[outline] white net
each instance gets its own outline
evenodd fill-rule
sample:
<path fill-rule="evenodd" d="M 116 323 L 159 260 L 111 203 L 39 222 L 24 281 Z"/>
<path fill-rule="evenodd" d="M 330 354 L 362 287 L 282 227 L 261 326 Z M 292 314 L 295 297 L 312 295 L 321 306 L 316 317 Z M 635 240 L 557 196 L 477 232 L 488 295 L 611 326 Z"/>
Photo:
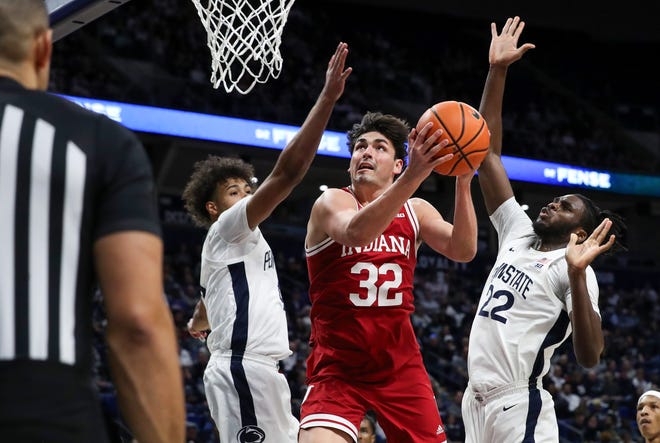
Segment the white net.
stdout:
<path fill-rule="evenodd" d="M 295 0 L 204 0 L 205 5 L 202 5 L 202 0 L 192 0 L 207 34 L 207 44 L 211 52 L 211 82 L 216 89 L 222 84 L 227 92 L 235 90 L 243 94 L 249 93 L 257 83 L 265 83 L 271 78 L 277 78 L 281 72 L 282 60 L 280 53 L 281 36 L 291 8 Z"/>

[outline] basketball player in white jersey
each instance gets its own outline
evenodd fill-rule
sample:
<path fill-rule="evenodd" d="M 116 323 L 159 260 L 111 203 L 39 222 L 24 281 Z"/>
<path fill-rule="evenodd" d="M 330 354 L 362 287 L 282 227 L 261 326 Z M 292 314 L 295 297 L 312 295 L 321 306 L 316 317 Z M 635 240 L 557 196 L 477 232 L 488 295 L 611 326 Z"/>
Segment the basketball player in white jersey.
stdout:
<path fill-rule="evenodd" d="M 644 438 L 644 443 L 660 443 L 660 392 L 656 390 L 650 390 L 643 393 L 639 398 L 637 408 L 636 421 L 640 432 Z"/>
<path fill-rule="evenodd" d="M 491 24 L 492 37 L 489 54 L 490 67 L 483 94 L 480 109 L 491 131 L 490 151 L 478 170 L 479 182 L 491 221 L 498 232 L 499 248 L 498 256 L 482 292 L 470 333 L 468 357 L 469 382 L 462 402 L 462 412 L 468 443 L 558 442 L 558 429 L 552 396 L 542 388 L 541 379 L 548 372 L 553 351 L 571 335 L 577 362 L 586 368 L 598 364 L 604 345 L 598 302 L 599 291 L 595 274 L 590 265 L 597 256 L 618 244 L 616 237 L 624 227 L 618 215 L 598 209 L 590 199 L 578 194 L 566 195 L 556 198 L 542 209 L 533 223 L 517 202 L 501 160 L 502 134 L 501 112 L 507 67 L 535 45 L 528 43 L 518 46 L 518 40 L 525 23 L 516 17 L 508 19 L 499 35 L 495 23 Z"/>
<path fill-rule="evenodd" d="M 299 423 L 291 413 L 290 390 L 284 375 L 278 372 L 278 361 L 290 355 L 286 317 L 280 292 L 273 254 L 258 227 L 287 196 L 302 179 L 311 164 L 336 101 L 341 97 L 351 68 L 344 68 L 348 50 L 346 43 L 340 43 L 329 62 L 324 87 L 300 130 L 280 155 L 271 173 L 253 194 L 252 179 L 254 172 L 251 166 L 239 159 L 212 156 L 197 164 L 183 194 L 186 208 L 197 223 L 209 229 L 202 249 L 200 283 L 202 287 L 202 298 L 188 324 L 189 332 L 195 337 L 204 337 L 206 330 L 211 329 L 207 342 L 211 355 L 204 377 L 206 397 L 222 443 L 296 442 Z"/>

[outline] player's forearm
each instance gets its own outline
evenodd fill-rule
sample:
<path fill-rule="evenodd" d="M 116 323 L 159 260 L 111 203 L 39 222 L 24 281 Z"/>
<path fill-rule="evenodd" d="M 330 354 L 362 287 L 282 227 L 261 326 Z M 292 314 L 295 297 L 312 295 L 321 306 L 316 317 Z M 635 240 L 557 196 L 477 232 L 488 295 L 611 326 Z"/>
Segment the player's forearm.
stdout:
<path fill-rule="evenodd" d="M 486 121 L 491 135 L 490 139 L 491 141 L 489 149 L 491 154 L 501 156 L 502 140 L 502 110 L 506 76 L 507 74 L 507 67 L 503 66 L 491 66 L 489 70 L 483 91 L 479 110 L 483 117 Z M 487 162 L 488 158 L 486 157 L 483 162 Z"/>
<path fill-rule="evenodd" d="M 369 244 L 385 230 L 396 216 L 403 205 L 413 194 L 418 187 L 420 183 L 418 179 L 413 177 L 405 177 L 405 172 L 377 198 L 364 207 L 354 215 L 345 230 L 347 237 L 347 243 L 341 242 L 347 246 L 364 246 Z"/>
<path fill-rule="evenodd" d="M 117 388 L 121 411 L 137 440 L 141 442 L 165 442 L 178 443 L 184 440 L 185 430 L 185 412 L 181 373 L 178 357 L 177 345 L 171 315 L 167 312 L 163 312 L 153 324 L 141 326 L 109 325 L 107 338 L 110 349 L 110 361 L 114 382 Z"/>
<path fill-rule="evenodd" d="M 569 272 L 569 278 L 572 295 L 572 319 L 571 317 L 574 350 L 578 363 L 586 368 L 594 367 L 600 360 L 600 356 L 604 348 L 604 341 L 600 319 L 593 309 L 591 303 L 588 292 L 586 280 L 586 274 L 584 270 L 573 270 Z"/>
<path fill-rule="evenodd" d="M 451 259 L 460 262 L 466 262 L 470 261 L 475 257 L 477 250 L 477 220 L 471 193 L 470 182 L 459 178 L 456 184 L 454 217 L 450 249 L 452 253 Z"/>
<path fill-rule="evenodd" d="M 197 331 L 205 331 L 210 329 L 210 326 L 208 320 L 204 303 L 200 299 L 196 304 L 191 321 L 190 326 Z"/>

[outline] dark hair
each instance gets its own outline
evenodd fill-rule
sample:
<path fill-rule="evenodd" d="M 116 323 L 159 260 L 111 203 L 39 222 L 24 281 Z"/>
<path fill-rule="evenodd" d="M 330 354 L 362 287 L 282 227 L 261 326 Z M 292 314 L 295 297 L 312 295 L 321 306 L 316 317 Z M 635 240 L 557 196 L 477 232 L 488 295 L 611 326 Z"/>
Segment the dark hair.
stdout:
<path fill-rule="evenodd" d="M 206 209 L 206 203 L 214 198 L 218 184 L 232 178 L 244 179 L 249 184 L 254 176 L 254 167 L 239 158 L 227 157 L 222 157 L 211 155 L 205 160 L 196 162 L 193 168 L 193 172 L 182 194 L 186 209 L 196 225 L 207 228 L 211 226 L 213 220 Z"/>
<path fill-rule="evenodd" d="M 369 422 L 371 426 L 374 436 L 376 433 L 376 418 L 373 412 L 373 411 L 370 410 L 365 413 L 363 419 Z"/>
<path fill-rule="evenodd" d="M 589 236 L 599 224 L 606 218 L 610 219 L 612 223 L 610 230 L 607 235 L 614 234 L 616 238 L 614 245 L 606 254 L 611 254 L 620 251 L 626 251 L 627 247 L 623 244 L 622 240 L 627 228 L 622 216 L 611 211 L 601 209 L 589 198 L 581 194 L 575 194 L 584 204 L 586 209 L 580 222 L 583 227 Z"/>
<path fill-rule="evenodd" d="M 353 152 L 357 139 L 363 134 L 368 132 L 375 131 L 382 133 L 387 139 L 391 141 L 395 149 L 395 158 L 404 160 L 404 166 L 407 153 L 407 141 L 410 130 L 408 122 L 395 116 L 378 112 L 367 112 L 359 123 L 354 124 L 352 128 L 347 133 L 347 144 L 350 152 Z"/>

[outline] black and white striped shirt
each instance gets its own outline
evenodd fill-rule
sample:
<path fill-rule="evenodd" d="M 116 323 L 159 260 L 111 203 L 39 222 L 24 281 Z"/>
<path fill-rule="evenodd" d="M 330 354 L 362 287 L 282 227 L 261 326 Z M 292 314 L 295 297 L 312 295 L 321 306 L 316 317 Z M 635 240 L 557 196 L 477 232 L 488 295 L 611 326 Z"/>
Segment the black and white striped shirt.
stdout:
<path fill-rule="evenodd" d="M 0 77 L 0 365 L 15 361 L 49 362 L 73 367 L 81 373 L 91 373 L 91 293 L 94 281 L 92 248 L 95 240 L 106 234 L 122 230 L 144 230 L 160 235 L 151 167 L 143 147 L 131 132 L 106 117 L 88 111 L 63 99 L 44 92 L 24 89 L 18 82 Z"/>

